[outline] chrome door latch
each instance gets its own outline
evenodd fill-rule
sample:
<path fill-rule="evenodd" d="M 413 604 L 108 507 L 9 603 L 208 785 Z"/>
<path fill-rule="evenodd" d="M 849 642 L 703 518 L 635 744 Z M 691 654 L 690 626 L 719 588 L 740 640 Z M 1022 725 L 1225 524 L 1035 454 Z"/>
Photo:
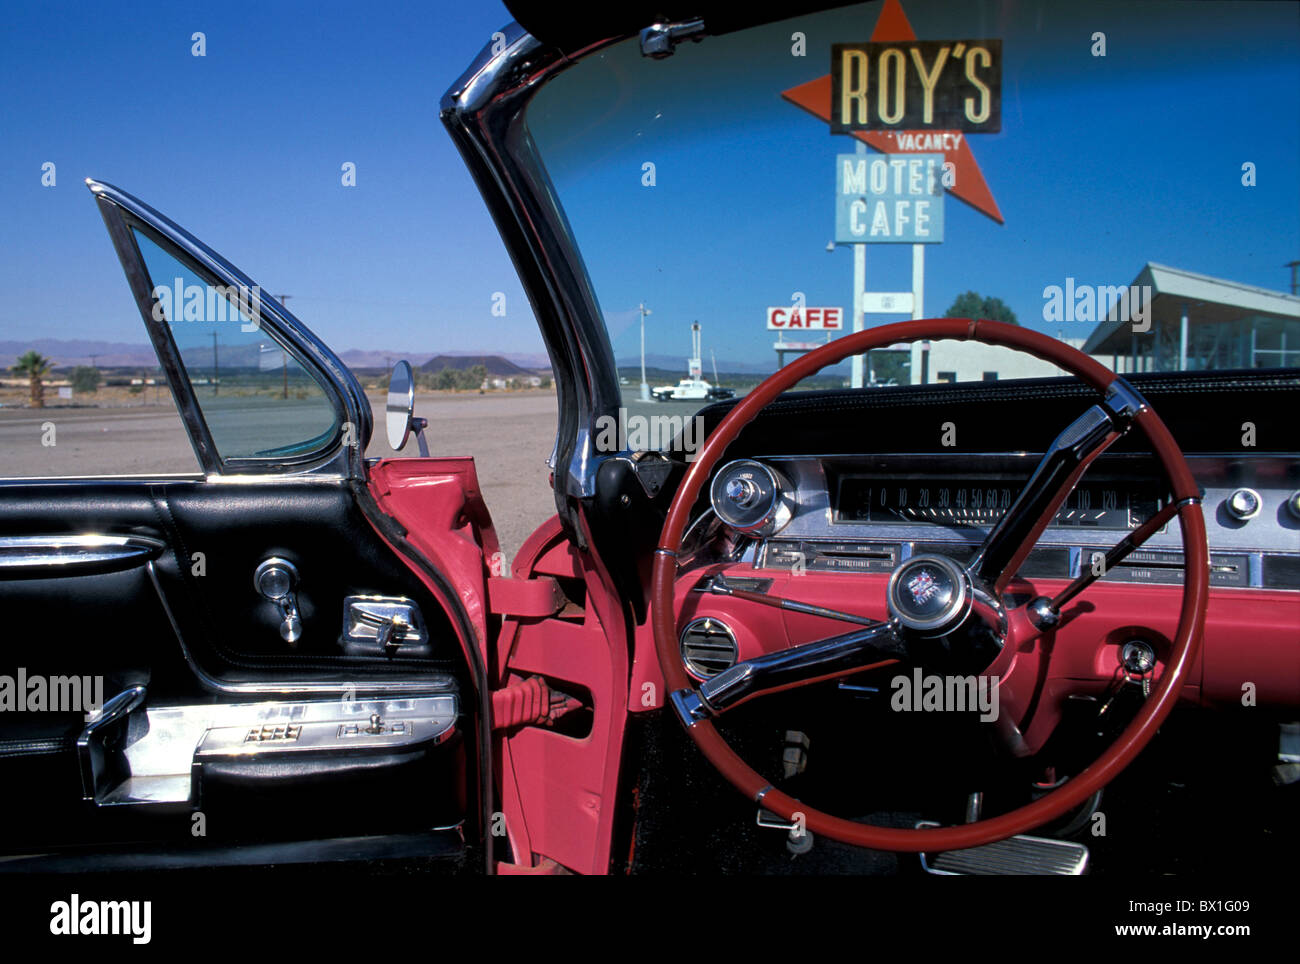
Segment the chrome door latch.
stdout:
<path fill-rule="evenodd" d="M 428 635 L 421 613 L 413 601 L 404 597 L 369 596 L 357 595 L 347 597 L 344 602 L 343 632 L 345 649 L 357 653 L 373 653 L 392 658 L 401 650 L 422 655 L 428 642 Z"/>
<path fill-rule="evenodd" d="M 298 571 L 292 563 L 280 557 L 271 557 L 259 564 L 254 575 L 254 585 L 260 595 L 278 606 L 281 614 L 280 636 L 293 646 L 302 636 L 303 628 L 294 591 L 299 583 Z"/>

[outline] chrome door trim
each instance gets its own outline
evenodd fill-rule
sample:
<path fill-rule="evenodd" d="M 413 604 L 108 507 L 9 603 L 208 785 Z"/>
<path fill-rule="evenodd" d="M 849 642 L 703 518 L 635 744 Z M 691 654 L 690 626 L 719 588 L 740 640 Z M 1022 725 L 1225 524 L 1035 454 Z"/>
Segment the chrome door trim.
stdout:
<path fill-rule="evenodd" d="M 116 535 L 87 533 L 19 536 L 0 536 L 0 578 L 39 577 L 43 578 L 116 572 L 148 564 L 165 550 L 165 542 L 150 537 L 134 535 Z"/>
<path fill-rule="evenodd" d="M 83 801 L 96 801 L 100 793 L 100 780 L 104 751 L 102 746 L 97 749 L 95 745 L 100 733 L 118 721 L 124 720 L 145 703 L 147 692 L 145 685 L 134 685 L 107 700 L 97 714 L 92 717 L 83 729 L 76 742 L 83 792 Z"/>
<path fill-rule="evenodd" d="M 458 695 L 453 692 L 392 698 L 386 697 L 351 700 L 306 700 L 174 705 L 145 708 L 143 733 L 121 751 L 129 768 L 121 783 L 98 794 L 96 804 L 107 807 L 196 802 L 194 767 L 210 759 L 291 757 L 294 753 L 376 748 L 443 744 L 455 735 L 459 711 Z M 402 722 L 401 733 L 386 732 L 374 739 L 363 729 L 374 713 L 390 724 Z M 269 729 L 272 739 L 259 739 Z M 259 738 L 249 738 L 255 729 Z"/>
<path fill-rule="evenodd" d="M 192 385 L 185 372 L 178 353 L 165 325 L 152 320 L 153 298 L 142 256 L 124 219 L 121 207 L 107 202 L 112 198 L 105 187 L 88 178 L 86 183 L 98 202 L 98 207 L 136 304 L 174 400 L 199 464 L 205 474 L 220 472 L 221 460 L 205 421 L 202 417 Z"/>
<path fill-rule="evenodd" d="M 595 475 L 606 455 L 594 452 L 596 418 L 617 413 L 621 397 L 613 353 L 591 281 L 553 187 L 526 126 L 526 108 L 537 90 L 576 58 L 618 38 L 601 41 L 568 56 L 543 44 L 514 22 L 502 29 L 507 43 L 499 53 L 486 44 L 474 62 L 441 98 L 440 116 L 481 191 L 528 292 L 556 377 L 558 417 L 556 444 L 550 463 L 556 474 L 555 494 L 558 512 L 569 536 L 582 541 L 571 499 L 595 494 Z"/>

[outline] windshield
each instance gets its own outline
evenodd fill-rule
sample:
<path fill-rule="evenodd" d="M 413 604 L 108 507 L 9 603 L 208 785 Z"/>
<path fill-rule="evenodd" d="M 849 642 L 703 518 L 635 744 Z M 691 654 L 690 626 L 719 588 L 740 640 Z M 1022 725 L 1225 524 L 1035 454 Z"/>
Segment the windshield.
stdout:
<path fill-rule="evenodd" d="M 552 79 L 529 106 L 528 125 L 579 244 L 603 312 L 626 402 L 691 409 L 746 390 L 802 352 L 859 328 L 924 317 L 987 317 L 1027 326 L 1061 339 L 1121 373 L 1300 366 L 1300 300 L 1293 294 L 1300 247 L 1300 37 L 1295 6 L 1281 4 L 1147 3 L 1143 4 L 945 3 L 888 0 L 680 44 L 663 60 L 644 56 L 636 37 L 605 49 Z M 1007 349 L 965 342 L 895 345 L 828 369 L 800 387 L 828 389 L 1015 379 L 1060 374 L 1052 365 Z"/>

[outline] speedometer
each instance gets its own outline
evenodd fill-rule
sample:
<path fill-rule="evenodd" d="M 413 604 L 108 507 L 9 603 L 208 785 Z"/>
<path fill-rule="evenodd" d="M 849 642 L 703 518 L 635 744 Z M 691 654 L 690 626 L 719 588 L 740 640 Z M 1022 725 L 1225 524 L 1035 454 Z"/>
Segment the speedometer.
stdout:
<path fill-rule="evenodd" d="M 996 478 L 980 479 L 946 477 L 892 478 L 847 475 L 840 478 L 835 508 L 835 522 L 905 523 L 932 523 L 959 526 L 988 526 L 997 522 L 1010 508 L 1022 488 L 1022 482 Z M 1112 529 L 1134 529 L 1156 512 L 1161 503 L 1158 486 L 1148 482 L 1101 481 L 1081 483 L 1073 490 L 1050 525 L 1057 527 Z"/>

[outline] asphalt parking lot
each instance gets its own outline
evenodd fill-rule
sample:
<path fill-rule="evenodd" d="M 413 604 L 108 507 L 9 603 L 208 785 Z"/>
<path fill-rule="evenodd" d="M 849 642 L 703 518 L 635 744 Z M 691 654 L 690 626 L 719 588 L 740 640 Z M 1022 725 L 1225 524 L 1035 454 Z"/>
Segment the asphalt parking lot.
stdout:
<path fill-rule="evenodd" d="M 416 396 L 416 413 L 429 421 L 426 437 L 432 455 L 472 455 L 476 460 L 479 479 L 505 553 L 511 560 L 529 534 L 556 511 L 546 461 L 553 446 L 557 412 L 555 395 L 548 391 L 509 393 L 438 393 Z M 150 475 L 197 472 L 197 464 L 176 411 L 165 396 L 160 402 L 117 408 L 52 407 L 41 410 L 22 408 L 0 408 L 0 477 L 78 477 L 94 475 Z M 376 427 L 366 455 L 383 458 L 396 455 L 385 441 L 382 396 L 371 395 Z M 628 414 L 690 415 L 699 405 L 695 403 L 644 403 L 628 400 Z M 411 439 L 402 455 L 416 455 L 416 443 Z"/>

